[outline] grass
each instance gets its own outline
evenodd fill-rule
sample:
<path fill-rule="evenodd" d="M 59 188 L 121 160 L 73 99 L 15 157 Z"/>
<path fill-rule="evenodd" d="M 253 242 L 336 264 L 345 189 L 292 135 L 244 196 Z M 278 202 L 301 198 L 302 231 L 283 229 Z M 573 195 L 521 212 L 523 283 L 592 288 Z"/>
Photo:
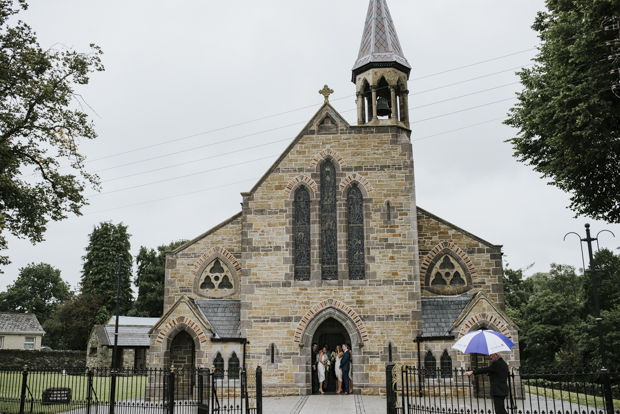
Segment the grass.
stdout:
<path fill-rule="evenodd" d="M 62 375 L 58 372 L 54 373 L 29 372 L 27 384 L 30 392 L 26 391 L 26 404 L 25 411 L 30 412 L 32 403 L 34 413 L 53 413 L 86 406 L 88 395 L 88 380 L 87 376 L 69 375 Z M 0 375 L 0 413 L 19 413 L 22 382 L 22 372 L 5 372 Z M 116 401 L 136 399 L 144 397 L 149 377 L 141 376 L 123 377 L 119 376 L 116 380 Z M 108 377 L 93 377 L 93 392 L 91 396 L 93 403 L 105 404 L 109 402 L 112 378 Z M 42 405 L 42 399 L 43 391 L 49 388 L 71 388 L 71 403 L 67 404 Z"/>
<path fill-rule="evenodd" d="M 594 407 L 595 405 L 600 408 L 605 406 L 604 398 L 585 394 L 565 391 L 561 391 L 556 389 L 531 386 L 524 386 L 524 392 L 534 395 L 536 395 L 563 401 L 576 405 L 578 404 L 582 406 Z M 614 409 L 620 409 L 620 400 L 614 399 L 613 402 Z"/>

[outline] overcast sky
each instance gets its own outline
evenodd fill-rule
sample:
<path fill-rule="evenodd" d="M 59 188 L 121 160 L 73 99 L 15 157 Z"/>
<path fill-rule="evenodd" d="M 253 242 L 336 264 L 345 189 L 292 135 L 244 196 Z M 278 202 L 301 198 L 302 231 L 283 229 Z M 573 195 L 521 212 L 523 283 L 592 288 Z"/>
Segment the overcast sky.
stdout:
<path fill-rule="evenodd" d="M 27 241 L 9 238 L 11 263 L 0 278 L 1 290 L 16 279 L 19 268 L 33 262 L 46 262 L 62 271 L 62 277 L 76 288 L 89 235 L 96 223 L 107 221 L 128 225 L 134 257 L 142 245 L 151 248 L 180 239 L 192 239 L 240 211 L 241 192 L 248 191 L 324 102 L 318 92 L 326 83 L 335 91 L 330 102 L 352 124 L 356 124 L 355 93 L 350 70 L 358 55 L 368 0 L 233 0 L 139 1 L 29 0 L 30 9 L 18 15 L 36 31 L 42 48 L 67 46 L 85 52 L 91 42 L 103 48 L 106 72 L 93 74 L 90 85 L 80 88 L 99 136 L 95 141 L 81 142 L 80 151 L 88 157 L 87 169 L 100 175 L 103 187 L 100 195 L 88 190 L 90 204 L 81 216 L 50 224 L 43 243 L 33 246 Z M 514 160 L 508 140 L 518 132 L 502 124 L 519 88 L 517 69 L 531 64 L 539 40 L 530 27 L 538 10 L 544 10 L 544 1 L 453 0 L 433 1 L 387 0 L 403 50 L 412 67 L 409 84 L 417 200 L 420 207 L 492 243 L 504 245 L 505 261 L 513 269 L 536 263 L 526 274 L 547 270 L 552 262 L 582 267 L 578 237 L 562 238 L 570 230 L 583 234 L 584 223 L 591 222 L 594 233 L 607 228 L 620 236 L 620 226 L 579 218 L 567 209 L 569 196 L 542 180 L 532 169 Z M 617 248 L 620 242 L 607 233 L 601 236 L 601 247 Z"/>

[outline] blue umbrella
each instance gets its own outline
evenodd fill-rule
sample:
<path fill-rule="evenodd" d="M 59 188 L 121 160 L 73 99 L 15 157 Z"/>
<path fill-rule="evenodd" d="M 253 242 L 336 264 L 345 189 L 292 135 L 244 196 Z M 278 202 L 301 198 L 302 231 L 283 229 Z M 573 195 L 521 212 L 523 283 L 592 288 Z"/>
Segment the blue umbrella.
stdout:
<path fill-rule="evenodd" d="M 511 348 L 514 347 L 514 343 L 504 335 L 498 332 L 490 330 L 479 330 L 470 332 L 457 341 L 452 347 L 464 353 L 476 353 L 488 355 L 504 351 L 510 351 Z"/>

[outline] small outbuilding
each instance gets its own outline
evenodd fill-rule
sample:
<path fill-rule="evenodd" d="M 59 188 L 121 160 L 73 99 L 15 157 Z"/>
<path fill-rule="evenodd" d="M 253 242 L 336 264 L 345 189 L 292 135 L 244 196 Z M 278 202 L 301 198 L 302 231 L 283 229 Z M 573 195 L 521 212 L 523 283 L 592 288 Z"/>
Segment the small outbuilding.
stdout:
<path fill-rule="evenodd" d="M 150 340 L 149 331 L 160 318 L 154 318 L 119 316 L 118 348 L 116 364 L 117 369 L 143 369 L 148 368 L 148 361 Z M 112 317 L 106 325 L 95 325 L 89 338 L 87 349 L 87 366 L 100 367 L 110 367 L 112 363 L 116 318 Z"/>
<path fill-rule="evenodd" d="M 42 338 L 45 333 L 35 314 L 19 313 L 0 313 L 0 349 L 13 349 L 40 350 Z"/>

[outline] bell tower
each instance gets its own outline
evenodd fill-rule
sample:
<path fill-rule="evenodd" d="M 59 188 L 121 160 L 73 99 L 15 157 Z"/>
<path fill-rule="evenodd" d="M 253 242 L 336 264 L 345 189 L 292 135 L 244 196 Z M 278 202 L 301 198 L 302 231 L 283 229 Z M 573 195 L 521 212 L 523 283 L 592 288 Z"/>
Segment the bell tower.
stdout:
<path fill-rule="evenodd" d="M 409 128 L 408 95 L 407 83 L 411 68 L 402 51 L 395 28 L 387 5 L 386 0 L 370 0 L 368 11 L 358 58 L 352 69 L 352 81 L 356 86 L 358 125 L 398 125 Z"/>

